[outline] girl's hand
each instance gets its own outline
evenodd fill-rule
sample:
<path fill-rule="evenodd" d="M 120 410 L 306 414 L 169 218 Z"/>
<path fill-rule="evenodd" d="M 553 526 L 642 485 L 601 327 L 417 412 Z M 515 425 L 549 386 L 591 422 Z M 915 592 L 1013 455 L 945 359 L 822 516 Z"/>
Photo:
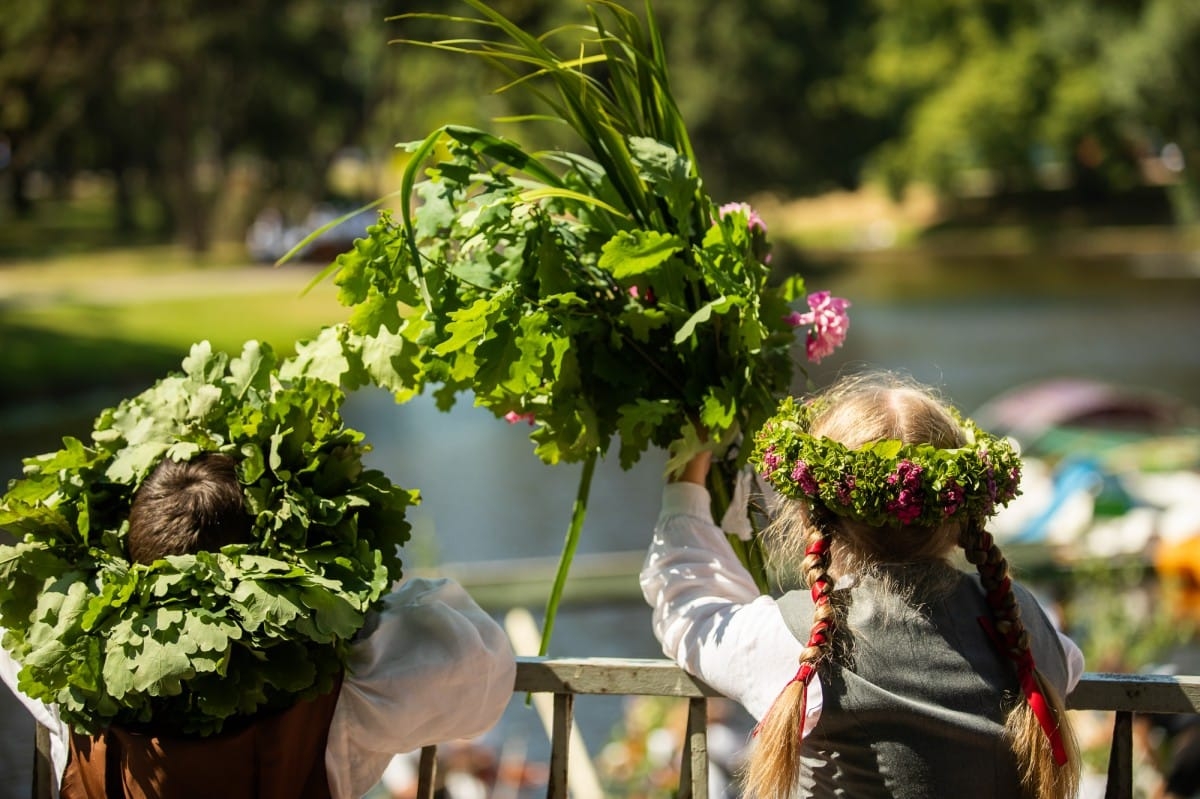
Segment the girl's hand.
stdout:
<path fill-rule="evenodd" d="M 671 478 L 671 482 L 691 482 L 702 486 L 706 486 L 712 455 L 710 451 L 705 450 L 695 455 L 686 465 L 680 474 L 676 477 Z"/>

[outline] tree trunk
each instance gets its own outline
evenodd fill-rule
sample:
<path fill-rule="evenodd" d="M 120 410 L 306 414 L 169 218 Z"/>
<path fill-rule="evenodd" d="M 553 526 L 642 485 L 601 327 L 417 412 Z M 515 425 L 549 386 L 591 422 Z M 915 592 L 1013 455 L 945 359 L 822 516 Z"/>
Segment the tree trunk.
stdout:
<path fill-rule="evenodd" d="M 164 182 L 165 192 L 177 231 L 182 235 L 182 242 L 195 254 L 207 253 L 211 245 L 212 192 L 206 193 L 199 180 L 193 117 L 187 104 L 174 97 L 168 109 L 167 141 L 164 145 Z M 223 174 L 223 164 L 212 168 Z"/>
<path fill-rule="evenodd" d="M 33 215 L 33 203 L 28 194 L 26 185 L 29 175 L 29 171 L 22 167 L 13 166 L 10 171 L 9 194 L 9 202 L 14 213 L 18 218 L 27 219 Z"/>
<path fill-rule="evenodd" d="M 123 236 L 137 233 L 137 223 L 134 208 L 134 199 L 132 187 L 130 181 L 130 172 L 127 160 L 122 152 L 114 155 L 112 167 L 114 183 L 114 226 L 117 233 Z"/>

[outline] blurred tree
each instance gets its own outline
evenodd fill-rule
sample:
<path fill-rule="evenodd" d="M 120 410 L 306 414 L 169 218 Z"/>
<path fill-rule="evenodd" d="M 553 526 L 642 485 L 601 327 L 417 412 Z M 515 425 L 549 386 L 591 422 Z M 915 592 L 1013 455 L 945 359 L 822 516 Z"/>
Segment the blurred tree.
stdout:
<path fill-rule="evenodd" d="M 792 197 L 879 179 L 897 193 L 916 180 L 951 194 L 978 187 L 1000 191 L 1066 187 L 1090 201 L 1142 184 L 1145 155 L 1156 155 L 1171 172 L 1179 218 L 1200 218 L 1200 3 L 1191 0 L 809 0 L 652 0 L 664 34 L 677 96 L 713 196 L 733 198 L 764 189 Z M 237 166 L 251 163 L 260 194 L 297 197 L 294 206 L 310 203 L 326 190 L 327 166 L 347 146 L 404 159 L 394 142 L 418 139 L 442 123 L 483 124 L 493 117 L 529 111 L 488 94 L 504 82 L 472 61 L 410 46 L 387 46 L 388 38 L 430 40 L 440 35 L 430 20 L 386 21 L 389 16 L 448 0 L 193 0 L 90 3 L 85 0 L 0 1 L 0 179 L 6 179 L 9 205 L 22 214 L 31 210 L 30 177 L 40 171 L 61 185 L 77 170 L 99 170 L 113 178 L 117 225 L 132 228 L 140 201 L 152 198 L 162 226 L 199 250 L 207 246 Z M 493 0 L 504 13 L 539 33 L 585 17 L 583 1 Z M 519 131 L 497 124 L 498 132 L 561 146 L 561 131 Z"/>
<path fill-rule="evenodd" d="M 13 152 L 10 167 L 13 204 L 19 211 L 30 208 L 24 182 L 35 165 L 61 170 L 100 169 L 114 176 L 119 224 L 131 225 L 135 174 L 144 175 L 147 188 L 162 204 L 164 223 L 196 251 L 210 245 L 213 214 L 236 159 L 251 158 L 263 169 L 268 185 L 314 195 L 322 190 L 327 165 L 340 148 L 360 141 L 378 98 L 369 88 L 383 48 L 382 10 L 370 0 L 334 4 L 318 0 L 182 0 L 166 4 L 143 0 L 101 5 L 80 0 L 46 0 L 40 3 L 0 0 L 0 15 L 6 19 L 0 53 L 0 126 Z"/>
<path fill-rule="evenodd" d="M 875 150 L 871 166 L 895 193 L 914 180 L 926 181 L 945 192 L 961 187 L 957 183 L 972 171 L 987 167 L 1004 188 L 1026 187 L 1033 181 L 1031 154 L 1034 148 L 1038 119 L 1047 106 L 1053 83 L 1052 62 L 1047 58 L 1037 30 L 1037 13 L 1031 0 L 869 0 L 877 9 L 870 44 L 848 89 L 865 114 L 898 122 L 898 136 Z"/>
<path fill-rule="evenodd" d="M 49 162 L 59 141 L 69 135 L 83 118 L 89 94 L 98 90 L 107 75 L 97 67 L 110 61 L 113 50 L 112 42 L 96 24 L 96 16 L 85 0 L 30 3 L 4 1 L 0 6 L 5 25 L 0 28 L 0 140 L 6 147 L 10 204 L 18 214 L 27 215 L 33 208 L 27 187 L 37 165 Z M 89 31 L 102 34 L 89 36 Z"/>
<path fill-rule="evenodd" d="M 1188 224 L 1200 224 L 1200 4 L 1192 0 L 1147 0 L 1134 5 L 1127 17 L 1128 24 L 1106 40 L 1103 76 L 1124 119 L 1139 130 L 1169 171 L 1177 173 L 1178 178 L 1172 187 L 1173 207 L 1178 220 Z"/>
<path fill-rule="evenodd" d="M 1200 95 L 1195 91 L 1200 75 L 1200 4 L 1186 0 L 864 0 L 876 10 L 864 55 L 843 90 L 865 116 L 896 126 L 897 134 L 871 152 L 868 169 L 897 194 L 913 181 L 928 182 L 946 193 L 964 191 L 971 179 L 983 177 L 988 191 L 1024 190 L 1052 185 L 1069 187 L 1085 200 L 1100 199 L 1142 183 L 1141 162 L 1146 155 L 1176 154 L 1179 219 L 1200 213 L 1196 166 L 1200 159 Z M 1062 166 L 1054 178 L 1047 175 L 1047 166 Z"/>
<path fill-rule="evenodd" d="M 656 0 L 655 8 L 664 30 L 665 44 L 672 68 L 675 92 L 685 118 L 689 120 L 694 146 L 714 195 L 733 198 L 751 191 L 767 189 L 793 195 L 857 186 L 865 153 L 894 132 L 886 119 L 868 117 L 844 95 L 845 75 L 859 57 L 875 10 L 863 2 L 830 3 L 819 0 L 748 0 L 732 3 L 715 0 Z"/>

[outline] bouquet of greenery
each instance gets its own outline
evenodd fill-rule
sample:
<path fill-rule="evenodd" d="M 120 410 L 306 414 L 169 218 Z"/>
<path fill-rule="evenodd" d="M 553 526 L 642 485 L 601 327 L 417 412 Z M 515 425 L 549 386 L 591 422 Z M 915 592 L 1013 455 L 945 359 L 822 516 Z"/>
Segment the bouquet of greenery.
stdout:
<path fill-rule="evenodd" d="M 661 37 L 649 6 L 644 20 L 613 2 L 588 2 L 590 24 L 564 27 L 543 36 L 532 36 L 481 0 L 462 0 L 474 16 L 417 15 L 480 30 L 490 38 L 410 42 L 486 60 L 551 113 L 533 119 L 567 124 L 583 145 L 580 151 L 531 152 L 515 142 L 472 127 L 446 126 L 413 144 L 399 191 L 399 219 L 387 213 L 319 278 L 334 272 L 341 302 L 353 308 L 349 321 L 301 347 L 296 371 L 345 384 L 377 383 L 404 401 L 432 386 L 443 411 L 465 390 L 498 417 L 530 422 L 537 455 L 547 463 L 582 462 L 580 486 L 543 632 L 543 655 L 583 520 L 594 466 L 618 436 L 620 464 L 627 469 L 651 446 L 669 449 L 671 471 L 705 448 L 721 452 L 758 429 L 793 383 L 796 328 L 808 331 L 809 358 L 818 359 L 842 342 L 847 303 L 822 292 L 808 296 L 808 313 L 795 312 L 791 304 L 806 297 L 800 277 L 772 281 L 765 224 L 742 202 L 719 206 L 706 194 L 686 130 L 670 90 Z M 746 452 L 718 462 L 711 485 L 719 520 Z M 765 591 L 767 586 L 757 539 L 730 539 Z"/>
<path fill-rule="evenodd" d="M 194 346 L 181 371 L 98 416 L 89 443 L 66 437 L 62 450 L 26 460 L 24 473 L 0 500 L 0 525 L 22 537 L 17 545 L 0 547 L 0 621 L 6 629 L 2 644 L 21 663 L 18 686 L 27 696 L 57 704 L 64 720 L 87 733 L 114 724 L 202 735 L 219 732 L 228 721 L 329 691 L 343 666 L 347 644 L 364 623 L 366 613 L 402 574 L 398 548 L 410 535 L 404 512 L 417 496 L 392 484 L 381 472 L 362 468 L 363 436 L 341 422 L 341 389 L 323 380 L 280 381 L 270 349 L 250 341 L 237 359 L 213 353 L 206 342 Z M 252 542 L 140 564 L 131 563 L 125 551 L 129 509 L 136 489 L 162 458 L 186 460 L 201 452 L 221 452 L 236 458 L 247 510 L 253 519 Z"/>

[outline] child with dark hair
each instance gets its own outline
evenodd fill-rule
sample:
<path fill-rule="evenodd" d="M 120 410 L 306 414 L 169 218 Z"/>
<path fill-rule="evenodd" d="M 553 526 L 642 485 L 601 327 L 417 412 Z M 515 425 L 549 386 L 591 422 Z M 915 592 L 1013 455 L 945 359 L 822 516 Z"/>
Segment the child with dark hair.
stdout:
<path fill-rule="evenodd" d="M 161 461 L 136 492 L 130 511 L 127 545 L 131 562 L 146 564 L 170 555 L 194 554 L 199 551 L 216 551 L 229 544 L 250 542 L 251 520 L 245 509 L 242 490 L 237 478 L 235 459 L 221 453 L 204 453 L 188 461 L 178 462 L 168 458 Z"/>
<path fill-rule="evenodd" d="M 351 643 L 346 670 L 331 692 L 276 710 L 257 713 L 206 737 L 182 734 L 159 723 L 138 727 L 114 725 L 91 735 L 72 730 L 58 720 L 54 708 L 24 697 L 16 688 L 18 665 L 6 651 L 0 649 L 0 675 L 40 722 L 49 726 L 62 799 L 329 799 L 357 799 L 378 781 L 392 756 L 430 744 L 482 734 L 496 722 L 511 697 L 516 664 L 501 627 L 453 580 L 408 579 L 393 590 Z M 130 562 L 149 565 L 163 558 L 194 554 L 252 541 L 252 527 L 234 457 L 216 453 L 202 453 L 185 462 L 163 458 L 137 489 L 130 507 L 127 545 Z"/>
<path fill-rule="evenodd" d="M 710 456 L 697 456 L 665 490 L 663 508 L 641 578 L 664 652 L 687 670 L 743 704 L 759 722 L 745 778 L 748 795 L 760 799 L 794 797 L 1074 797 L 1080 765 L 1063 699 L 1084 669 L 1078 646 L 1056 631 L 1030 592 L 1012 581 L 1006 559 L 985 527 L 986 520 L 1017 493 L 1021 460 L 1009 442 L 988 435 L 914 382 L 886 374 L 847 379 L 804 404 L 788 399 L 761 430 L 751 462 L 782 498 L 767 540 L 779 574 L 793 573 L 805 587 L 776 598 L 761 595 L 712 520 L 705 483 Z M 950 560 L 957 547 L 978 574 L 959 571 Z"/>

